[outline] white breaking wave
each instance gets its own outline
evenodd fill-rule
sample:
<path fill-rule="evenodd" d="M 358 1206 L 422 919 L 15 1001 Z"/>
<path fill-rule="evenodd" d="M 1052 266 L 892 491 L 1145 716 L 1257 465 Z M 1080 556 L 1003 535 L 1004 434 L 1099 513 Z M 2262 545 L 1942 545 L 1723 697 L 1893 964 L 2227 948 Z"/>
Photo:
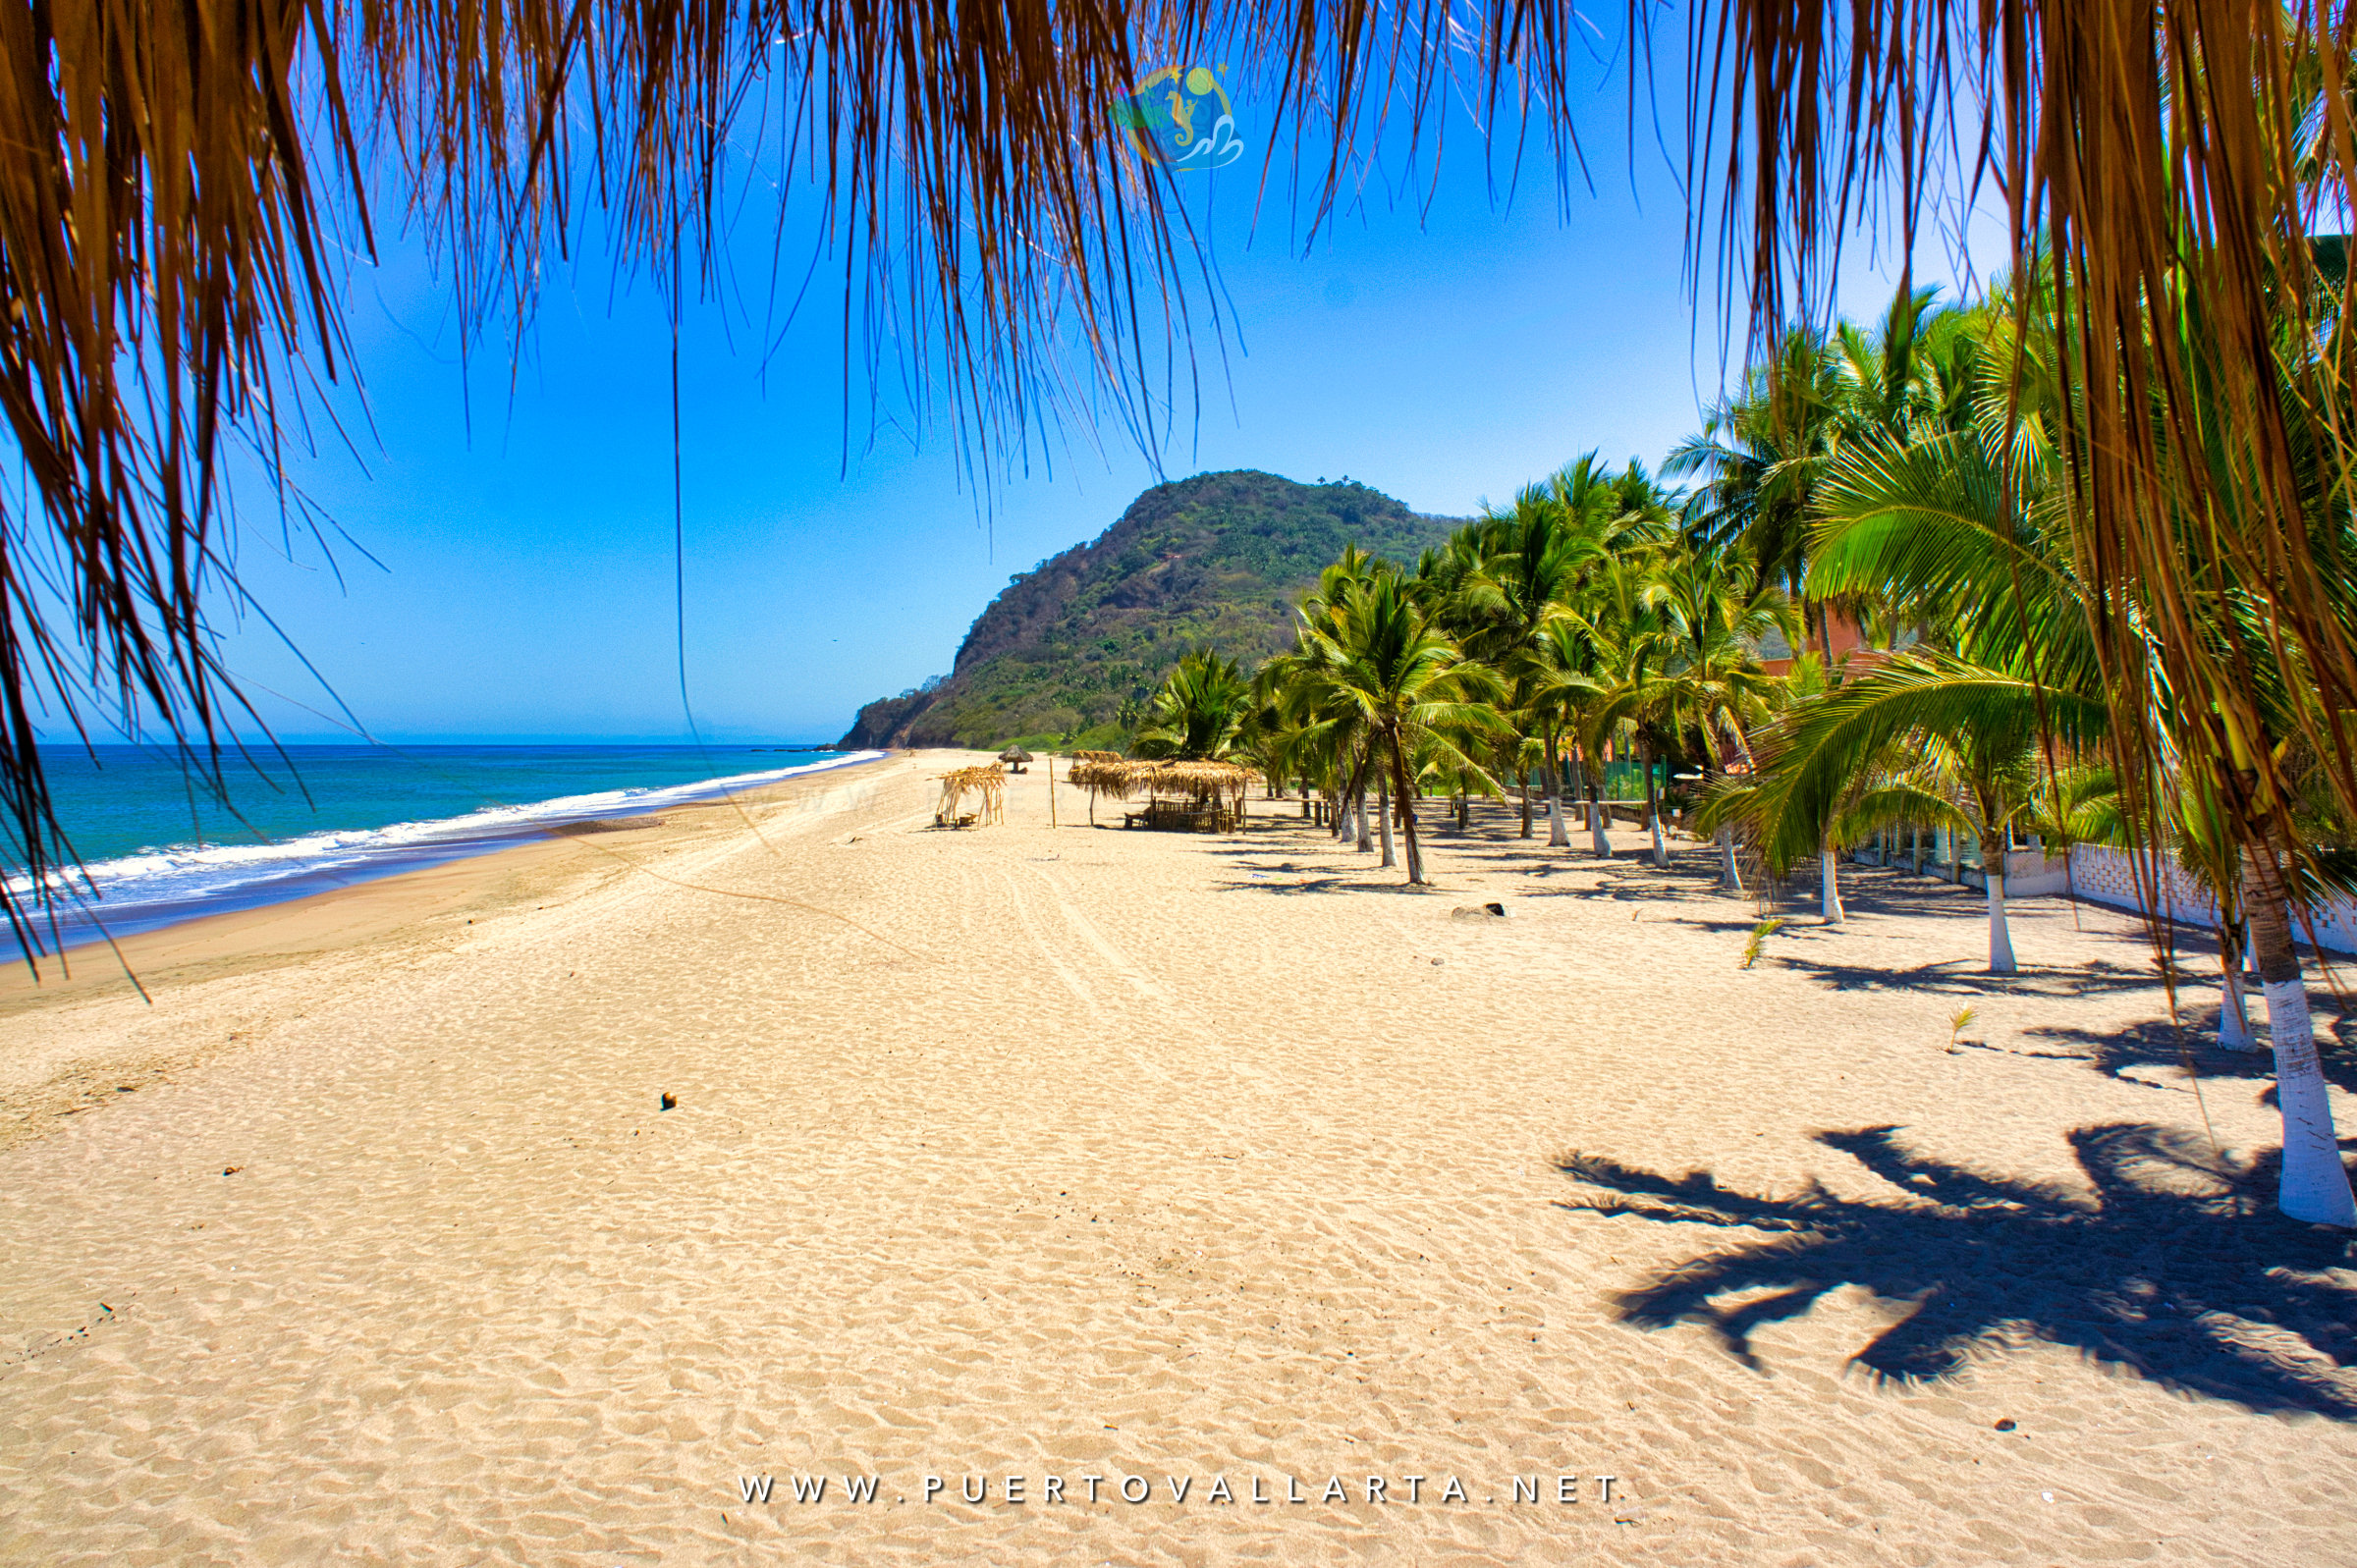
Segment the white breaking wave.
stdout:
<path fill-rule="evenodd" d="M 376 829 L 317 833 L 269 843 L 192 846 L 141 852 L 51 874 L 50 886 L 109 926 L 168 906 L 269 899 L 248 897 L 278 881 L 406 862 L 428 863 L 517 840 L 531 830 L 607 817 L 635 816 L 886 756 L 885 751 L 869 750 L 797 766 L 679 784 L 597 791 L 520 805 L 490 807 L 445 819 L 399 823 Z M 31 892 L 30 880 L 17 873 L 6 884 L 13 896 Z"/>

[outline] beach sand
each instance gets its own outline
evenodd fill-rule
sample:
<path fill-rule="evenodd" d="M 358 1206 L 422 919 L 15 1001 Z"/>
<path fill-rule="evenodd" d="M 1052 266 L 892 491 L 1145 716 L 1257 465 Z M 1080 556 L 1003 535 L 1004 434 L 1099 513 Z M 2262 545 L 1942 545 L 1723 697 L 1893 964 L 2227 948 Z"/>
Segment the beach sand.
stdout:
<path fill-rule="evenodd" d="M 0 987 L 0 1561 L 33 1563 L 2357 1563 L 2357 1272 L 2345 1238 L 2218 1203 L 2203 1113 L 2231 1162 L 2275 1144 L 2262 1064 L 2204 1052 L 2186 1080 L 2148 950 L 2124 916 L 2049 899 L 2015 906 L 2022 977 L 1990 980 L 1980 896 L 1891 872 L 1859 871 L 1844 929 L 1798 917 L 1741 971 L 1753 902 L 1712 892 L 1709 851 L 1680 841 L 1672 870 L 1591 857 L 1520 839 L 1501 807 L 1427 839 L 1437 889 L 1418 892 L 1272 802 L 1245 838 L 1090 831 L 1069 786 L 1051 832 L 1042 771 L 1010 780 L 1005 826 L 932 831 L 934 752 L 847 770 L 632 830 L 564 839 L 126 944 L 152 1001 L 88 953 L 68 985 Z M 2214 962 L 2192 953 L 2196 1020 L 2215 1011 Z M 846 1501 L 842 1477 L 880 1477 L 874 1501 Z M 824 1501 L 795 1503 L 791 1478 L 824 1476 Z"/>

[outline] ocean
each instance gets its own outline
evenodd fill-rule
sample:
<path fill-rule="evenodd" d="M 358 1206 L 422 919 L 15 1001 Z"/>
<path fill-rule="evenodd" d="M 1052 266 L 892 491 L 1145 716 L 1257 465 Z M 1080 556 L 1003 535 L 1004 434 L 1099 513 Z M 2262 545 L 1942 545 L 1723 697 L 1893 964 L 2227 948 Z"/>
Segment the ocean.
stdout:
<path fill-rule="evenodd" d="M 642 814 L 881 755 L 784 746 L 568 745 L 291 746 L 226 765 L 226 798 L 208 793 L 166 753 L 140 746 L 44 748 L 53 800 L 96 896 L 76 877 L 80 897 L 59 900 L 57 933 L 41 932 L 43 947 L 137 934 L 205 915 L 259 906 L 506 847 L 569 822 Z M 20 898 L 30 890 L 20 864 L 7 867 L 9 889 Z"/>

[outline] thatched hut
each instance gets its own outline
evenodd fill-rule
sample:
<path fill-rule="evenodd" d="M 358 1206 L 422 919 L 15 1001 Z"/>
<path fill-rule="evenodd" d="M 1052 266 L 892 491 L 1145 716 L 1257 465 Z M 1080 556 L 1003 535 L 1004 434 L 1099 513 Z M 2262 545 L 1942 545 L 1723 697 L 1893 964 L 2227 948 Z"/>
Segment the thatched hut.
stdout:
<path fill-rule="evenodd" d="M 998 760 L 1009 768 L 1012 773 L 1019 774 L 1024 771 L 1024 765 L 1033 760 L 1032 754 L 1019 745 L 1012 744 L 1001 753 Z"/>
<path fill-rule="evenodd" d="M 1261 776 L 1254 770 L 1224 761 L 1114 761 L 1088 764 L 1088 785 L 1127 802 L 1143 797 L 1139 809 L 1124 813 L 1124 826 L 1170 831 L 1223 832 L 1241 831 L 1246 823 L 1247 787 Z"/>
<path fill-rule="evenodd" d="M 936 827 L 959 828 L 1003 821 L 1004 769 L 995 763 L 986 767 L 971 767 L 956 770 L 939 777 L 943 789 L 935 820 Z M 977 810 L 962 814 L 959 808 L 969 793 L 977 797 Z"/>

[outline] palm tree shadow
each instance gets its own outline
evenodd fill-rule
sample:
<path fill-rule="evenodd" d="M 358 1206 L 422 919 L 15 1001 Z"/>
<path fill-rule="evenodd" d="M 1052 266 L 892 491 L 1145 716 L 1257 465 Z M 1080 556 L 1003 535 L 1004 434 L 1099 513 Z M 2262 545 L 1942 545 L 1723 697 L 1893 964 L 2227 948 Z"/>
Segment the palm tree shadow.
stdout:
<path fill-rule="evenodd" d="M 1828 1293 L 1851 1283 L 1914 1309 L 1851 1358 L 1879 1378 L 1908 1382 L 1953 1377 L 1973 1362 L 2036 1340 L 2061 1344 L 2168 1387 L 2264 1411 L 2308 1412 L 2357 1422 L 2357 1244 L 2343 1233 L 2280 1218 L 2271 1205 L 2280 1153 L 2220 1170 L 2195 1138 L 2168 1127 L 2127 1123 L 2079 1128 L 2070 1139 L 2096 1195 L 1951 1166 L 1902 1150 L 1890 1125 L 1817 1135 L 1910 1195 L 1893 1201 L 1845 1200 L 1813 1181 L 1790 1199 L 1723 1190 L 1708 1171 L 1673 1178 L 1573 1151 L 1557 1162 L 1562 1171 L 1602 1192 L 1558 1202 L 1564 1210 L 1767 1233 L 1684 1262 L 1611 1301 L 1619 1320 L 1650 1330 L 1684 1322 L 1705 1325 L 1739 1363 L 1760 1370 L 1751 1337 L 1763 1325 L 1803 1315 Z"/>
<path fill-rule="evenodd" d="M 2076 1048 L 2056 1053 L 2026 1053 L 2084 1060 L 2096 1070 L 2115 1079 L 2151 1084 L 2150 1074 L 2180 1068 L 2189 1061 L 2203 1079 L 2249 1079 L 2270 1085 L 2264 1102 L 2272 1105 L 2275 1063 L 2263 1038 L 2258 1050 L 2231 1052 L 2216 1046 L 2219 1005 L 2187 1006 L 2183 1030 L 2172 1028 L 2165 1019 L 2154 1019 L 2110 1031 L 2048 1025 L 2022 1029 L 2022 1037 Z M 2348 1093 L 2357 1094 L 2357 1050 L 2322 1026 L 2318 1032 L 2320 1062 L 2327 1080 Z M 2264 1028 L 2264 1015 L 2254 1008 L 2254 1023 Z M 2320 1015 L 2320 1027 L 2330 1020 Z"/>
<path fill-rule="evenodd" d="M 1779 953 L 1778 966 L 1809 978 L 1828 991 L 1891 991 L 1978 997 L 1998 988 L 2012 993 L 2077 998 L 2139 993 L 2153 989 L 2157 983 L 2149 972 L 2100 961 L 2071 968 L 2026 965 L 2012 976 L 1992 977 L 1979 956 L 1962 956 L 1904 967 L 1814 959 L 1801 952 Z M 1811 936 L 1814 928 L 1801 927 L 1793 936 Z"/>

